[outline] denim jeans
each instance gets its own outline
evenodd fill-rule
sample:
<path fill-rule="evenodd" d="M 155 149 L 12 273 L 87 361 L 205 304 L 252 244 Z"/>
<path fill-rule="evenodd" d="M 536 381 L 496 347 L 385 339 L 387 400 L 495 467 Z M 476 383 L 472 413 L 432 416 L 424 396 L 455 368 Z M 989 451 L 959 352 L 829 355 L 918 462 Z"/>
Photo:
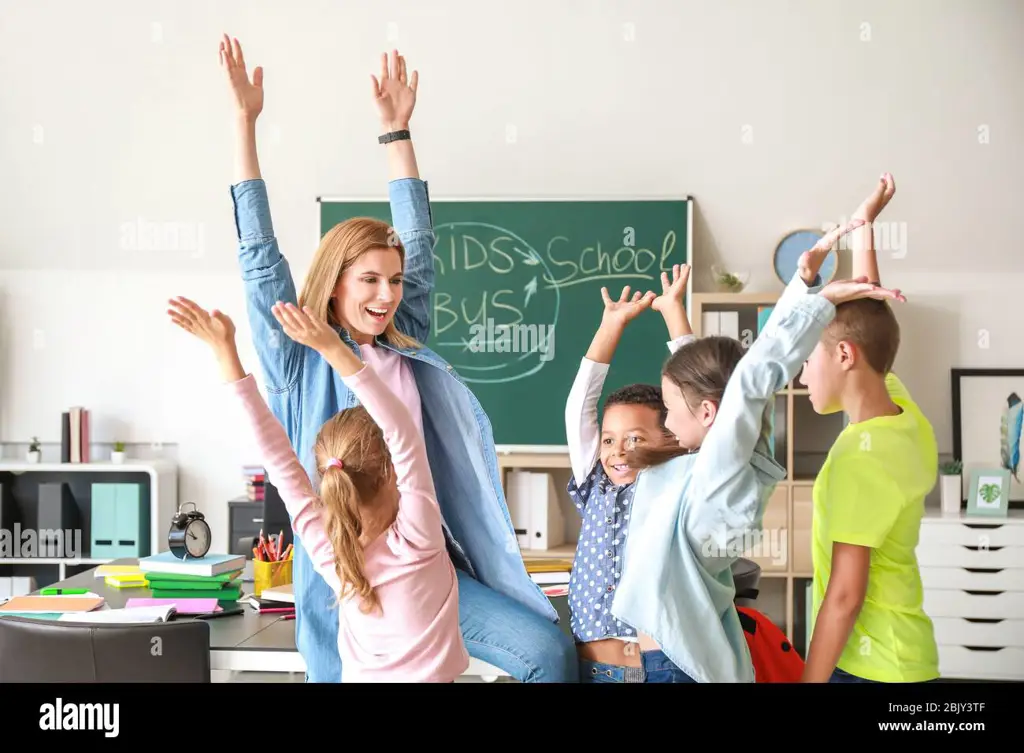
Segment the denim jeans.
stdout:
<path fill-rule="evenodd" d="M 639 683 L 643 681 L 643 667 L 630 667 L 596 662 L 584 659 L 579 659 L 579 675 L 580 683 Z"/>
<path fill-rule="evenodd" d="M 641 654 L 645 678 L 644 683 L 696 683 L 693 679 L 671 662 L 662 650 L 645 651 Z"/>
<path fill-rule="evenodd" d="M 694 683 L 695 681 L 668 659 L 664 652 L 657 650 L 641 652 L 642 662 L 640 667 L 629 667 L 595 662 L 583 659 L 579 660 L 580 683 Z"/>
<path fill-rule="evenodd" d="M 471 657 L 499 668 L 519 682 L 530 683 L 578 683 L 577 656 L 573 639 L 561 627 L 516 601 L 484 585 L 461 569 L 456 568 L 459 585 L 459 604 L 461 632 L 468 652 Z M 305 680 L 315 682 L 340 682 L 341 664 L 337 646 L 338 616 L 337 609 L 324 609 L 315 616 L 319 624 L 319 634 L 328 641 L 327 645 L 309 646 L 315 639 L 312 631 L 304 631 L 304 644 L 300 648 L 309 667 Z"/>

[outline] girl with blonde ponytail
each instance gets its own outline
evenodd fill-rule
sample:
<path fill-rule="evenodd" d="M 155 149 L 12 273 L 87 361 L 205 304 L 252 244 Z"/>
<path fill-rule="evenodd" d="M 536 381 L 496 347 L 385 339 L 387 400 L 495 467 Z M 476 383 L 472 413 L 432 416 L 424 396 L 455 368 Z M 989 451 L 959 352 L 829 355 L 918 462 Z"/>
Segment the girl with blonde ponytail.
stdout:
<path fill-rule="evenodd" d="M 173 322 L 211 346 L 229 392 L 238 400 L 263 459 L 315 569 L 337 595 L 340 609 L 338 648 L 342 661 L 342 682 L 454 682 L 470 665 L 459 622 L 459 583 L 447 546 L 423 438 L 402 398 L 391 391 L 372 367 L 364 365 L 325 323 L 291 304 L 276 306 L 273 312 L 288 337 L 319 352 L 359 399 L 362 405 L 338 413 L 321 427 L 314 444 L 321 492 L 317 495 L 284 430 L 261 397 L 253 377 L 242 369 L 235 342 L 233 322 L 221 312 L 208 313 L 189 299 L 171 300 Z"/>

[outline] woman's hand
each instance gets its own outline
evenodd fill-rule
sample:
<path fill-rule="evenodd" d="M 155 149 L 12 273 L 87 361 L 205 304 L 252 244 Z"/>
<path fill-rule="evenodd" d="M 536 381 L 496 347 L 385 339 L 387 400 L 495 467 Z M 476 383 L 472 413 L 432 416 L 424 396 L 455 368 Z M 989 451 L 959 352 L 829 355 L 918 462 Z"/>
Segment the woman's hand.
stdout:
<path fill-rule="evenodd" d="M 239 115 L 248 122 L 253 122 L 261 112 L 264 104 L 263 69 L 258 66 L 253 70 L 252 80 L 250 81 L 240 43 L 235 39 L 231 39 L 225 34 L 220 44 L 219 54 L 221 67 L 225 72 L 234 96 Z"/>
<path fill-rule="evenodd" d="M 411 116 L 415 105 L 418 80 L 418 73 L 413 71 L 410 78 L 407 74 L 405 58 L 399 55 L 397 50 L 392 50 L 389 67 L 388 53 L 382 53 L 380 79 L 371 75 L 374 97 L 383 126 L 388 132 L 408 129 Z"/>

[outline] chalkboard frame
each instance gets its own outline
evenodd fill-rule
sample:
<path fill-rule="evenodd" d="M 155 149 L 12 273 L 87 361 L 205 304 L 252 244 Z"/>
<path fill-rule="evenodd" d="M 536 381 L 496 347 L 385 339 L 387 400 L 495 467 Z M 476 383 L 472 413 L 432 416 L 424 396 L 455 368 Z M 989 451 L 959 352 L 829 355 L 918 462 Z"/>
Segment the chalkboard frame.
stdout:
<path fill-rule="evenodd" d="M 627 204 L 637 202 L 677 202 L 686 206 L 686 263 L 690 265 L 690 270 L 685 297 L 685 307 L 688 320 L 692 323 L 693 309 L 693 284 L 696 271 L 693 226 L 695 201 L 691 194 L 678 195 L 548 196 L 430 196 L 431 207 L 443 204 L 476 203 L 527 203 L 531 202 L 546 203 L 610 202 Z M 391 201 L 386 194 L 363 196 L 318 195 L 315 200 L 318 207 L 316 219 L 317 225 L 317 243 L 322 237 L 323 205 L 352 203 L 361 204 L 377 203 L 387 205 Z M 567 454 L 569 450 L 568 445 L 542 444 L 520 444 L 496 443 L 496 450 L 499 456 L 520 455 L 540 455 Z M 660 290 L 660 283 L 655 288 L 656 292 Z M 615 292 L 609 285 L 609 293 Z"/>

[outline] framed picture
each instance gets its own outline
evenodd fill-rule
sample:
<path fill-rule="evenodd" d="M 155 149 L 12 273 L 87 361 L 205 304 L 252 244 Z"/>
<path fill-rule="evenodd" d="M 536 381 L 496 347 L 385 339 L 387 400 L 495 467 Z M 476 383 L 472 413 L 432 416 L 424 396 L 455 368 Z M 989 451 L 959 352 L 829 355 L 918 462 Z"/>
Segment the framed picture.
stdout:
<path fill-rule="evenodd" d="M 1009 479 L 1009 486 L 1002 498 L 1010 508 L 1024 507 L 1024 466 L 1021 455 L 1024 442 L 1024 369 L 951 369 L 953 457 L 962 460 L 964 485 L 968 486 L 975 470 L 1005 469 Z M 964 488 L 964 495 L 969 501 L 974 498 L 968 488 Z"/>
<path fill-rule="evenodd" d="M 1008 512 L 1011 471 L 1004 468 L 974 469 L 970 475 L 970 491 L 967 500 L 967 516 L 975 516 L 1006 517 Z"/>
<path fill-rule="evenodd" d="M 953 369 L 950 373 L 952 401 L 953 457 L 964 462 L 964 484 L 967 488 L 974 469 L 1005 468 L 1010 474 L 1009 504 L 1011 508 L 1024 506 L 1024 465 L 1021 461 L 1021 447 L 1024 443 L 1021 433 L 1024 429 L 1024 369 Z M 970 490 L 965 488 L 964 496 L 970 500 Z"/>

